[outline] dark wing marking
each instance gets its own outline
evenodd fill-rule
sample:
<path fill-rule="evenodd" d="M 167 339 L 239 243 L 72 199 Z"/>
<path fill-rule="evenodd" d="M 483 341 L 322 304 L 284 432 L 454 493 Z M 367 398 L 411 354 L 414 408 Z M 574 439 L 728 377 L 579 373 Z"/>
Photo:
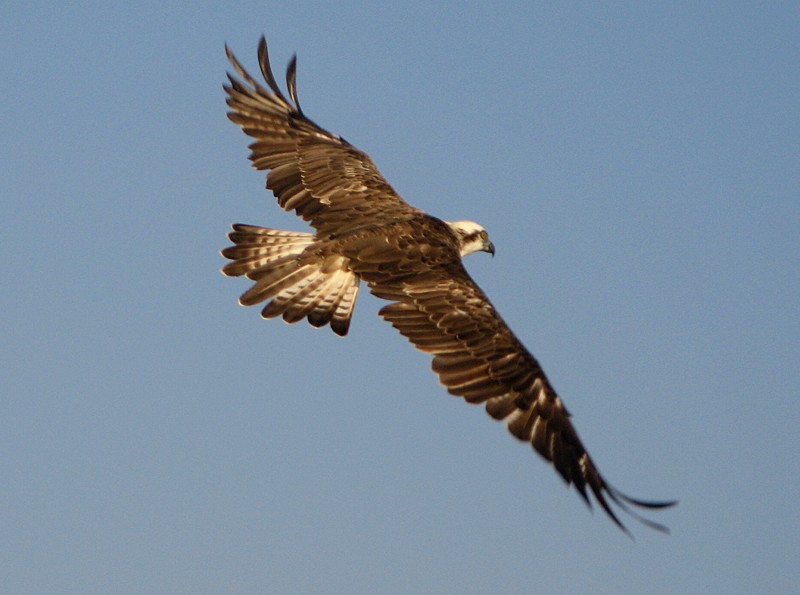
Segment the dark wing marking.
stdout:
<path fill-rule="evenodd" d="M 403 201 L 381 175 L 369 156 L 339 137 L 323 129 L 306 117 L 299 105 L 296 88 L 296 58 L 292 59 L 287 70 L 288 100 L 282 93 L 271 70 L 266 42 L 262 36 L 258 50 L 260 69 L 269 89 L 265 88 L 248 74 L 226 45 L 226 53 L 241 80 L 228 73 L 230 84 L 224 86 L 230 111 L 227 116 L 253 138 L 250 158 L 255 168 L 270 171 L 267 177 L 267 188 L 273 191 L 284 210 L 293 210 L 323 234 L 341 233 L 366 226 L 400 221 L 422 213 Z"/>
<path fill-rule="evenodd" d="M 588 489 L 603 509 L 620 528 L 629 533 L 610 506 L 609 500 L 646 525 L 668 533 L 666 527 L 642 517 L 630 509 L 629 505 L 653 509 L 671 506 L 676 502 L 650 502 L 631 498 L 612 487 L 599 472 L 574 429 L 568 412 L 538 363 L 512 332 L 459 262 L 442 267 L 433 268 L 417 277 L 400 282 L 372 285 L 372 291 L 378 296 L 395 302 L 383 308 L 379 313 L 419 349 L 433 355 L 432 367 L 451 394 L 462 397 L 471 404 L 484 403 L 488 413 L 496 419 L 505 421 L 510 432 L 519 439 L 531 443 L 534 449 L 553 465 L 567 483 L 572 483 L 591 508 Z"/>

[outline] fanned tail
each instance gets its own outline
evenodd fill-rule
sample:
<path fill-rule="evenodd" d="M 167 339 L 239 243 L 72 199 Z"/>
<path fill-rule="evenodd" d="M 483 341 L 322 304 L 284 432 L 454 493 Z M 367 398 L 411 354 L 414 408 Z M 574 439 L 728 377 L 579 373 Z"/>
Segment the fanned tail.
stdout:
<path fill-rule="evenodd" d="M 221 271 L 228 276 L 245 276 L 256 283 L 240 297 L 240 304 L 247 306 L 270 300 L 262 311 L 263 318 L 272 318 L 281 315 L 286 322 L 293 323 L 306 318 L 315 328 L 329 324 L 336 334 L 343 336 L 347 334 L 358 291 L 359 279 L 347 265 L 347 259 L 339 255 L 303 257 L 306 249 L 315 244 L 315 234 L 278 230 L 235 223 L 228 237 L 235 244 L 221 251 L 223 256 L 231 260 Z"/>

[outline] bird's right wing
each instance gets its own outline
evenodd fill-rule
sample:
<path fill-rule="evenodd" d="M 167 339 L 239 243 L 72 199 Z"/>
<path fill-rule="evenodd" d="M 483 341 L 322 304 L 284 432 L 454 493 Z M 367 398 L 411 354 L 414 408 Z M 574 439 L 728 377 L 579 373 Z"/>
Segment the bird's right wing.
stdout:
<path fill-rule="evenodd" d="M 664 526 L 643 518 L 631 510 L 629 505 L 653 509 L 671 506 L 675 502 L 648 502 L 626 496 L 608 483 L 600 473 L 582 443 L 570 419 L 570 415 L 537 361 L 516 337 L 460 263 L 451 263 L 398 281 L 371 285 L 373 294 L 395 302 L 381 309 L 380 314 L 419 349 L 433 355 L 432 367 L 450 393 L 474 404 L 485 403 L 486 410 L 494 419 L 503 420 L 514 437 L 531 444 L 536 451 L 553 465 L 567 483 L 573 484 L 589 505 L 589 490 L 603 509 L 620 528 L 626 529 L 610 506 L 611 501 L 646 525 L 667 532 Z"/>

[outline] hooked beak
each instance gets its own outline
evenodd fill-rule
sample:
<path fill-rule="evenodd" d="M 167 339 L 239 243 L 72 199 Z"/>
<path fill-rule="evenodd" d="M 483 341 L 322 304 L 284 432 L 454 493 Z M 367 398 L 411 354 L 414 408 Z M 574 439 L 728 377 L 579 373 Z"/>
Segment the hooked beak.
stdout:
<path fill-rule="evenodd" d="M 493 258 L 495 255 L 495 248 L 493 243 L 489 242 L 483 249 L 483 251 L 490 253 Z"/>

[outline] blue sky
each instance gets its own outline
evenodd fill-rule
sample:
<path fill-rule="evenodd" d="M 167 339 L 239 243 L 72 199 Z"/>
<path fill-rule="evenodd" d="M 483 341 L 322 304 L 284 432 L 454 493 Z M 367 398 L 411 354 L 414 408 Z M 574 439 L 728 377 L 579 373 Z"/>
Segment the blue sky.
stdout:
<path fill-rule="evenodd" d="M 259 3 L 78 3 L 70 7 L 34 2 L 6 2 L 0 12 L 2 139 L 0 146 L 3 269 L 0 395 L 0 551 L 4 590 L 28 593 L 483 592 L 704 593 L 796 591 L 800 585 L 798 489 L 800 318 L 800 68 L 800 10 L 795 3 L 575 3 Z M 280 210 L 247 160 L 246 137 L 224 117 L 225 41 L 251 71 L 260 34 L 267 34 L 277 71 L 297 52 L 300 97 L 310 117 L 372 155 L 386 178 L 409 202 L 445 219 L 473 218 L 488 228 L 498 255 L 469 257 L 467 268 L 549 374 L 597 464 L 613 484 L 637 497 L 681 499 L 678 508 L 655 515 L 673 530 L 667 537 L 632 523 L 634 543 L 598 512 L 592 514 L 541 460 L 478 409 L 445 394 L 422 355 L 375 315 L 382 302 L 362 292 L 349 336 L 268 320 L 235 302 L 247 283 L 219 274 L 228 225 L 237 221 L 303 231 L 304 222 Z"/>

